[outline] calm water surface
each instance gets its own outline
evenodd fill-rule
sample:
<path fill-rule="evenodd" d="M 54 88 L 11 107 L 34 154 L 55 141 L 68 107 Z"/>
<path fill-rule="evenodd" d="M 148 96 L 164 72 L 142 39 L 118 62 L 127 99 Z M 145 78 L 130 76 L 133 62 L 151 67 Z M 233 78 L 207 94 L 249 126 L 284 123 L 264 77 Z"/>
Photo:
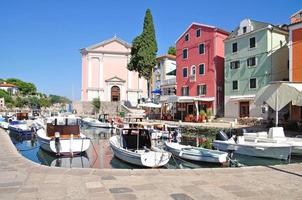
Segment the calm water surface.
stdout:
<path fill-rule="evenodd" d="M 81 130 L 87 136 L 91 138 L 92 143 L 87 152 L 72 158 L 68 157 L 59 158 L 41 149 L 38 142 L 29 138 L 18 138 L 14 133 L 9 133 L 12 140 L 16 147 L 23 156 L 37 163 L 44 165 L 71 168 L 71 167 L 84 168 L 114 168 L 127 169 L 140 168 L 140 167 L 126 163 L 114 157 L 109 145 L 108 140 L 114 132 L 110 129 L 92 128 L 82 127 Z M 248 156 L 238 155 L 234 154 L 234 159 L 241 165 L 247 166 L 266 165 L 286 164 L 290 162 L 274 159 L 258 158 Z M 170 168 L 174 169 L 181 168 L 199 168 L 218 167 L 222 167 L 221 165 L 198 162 L 189 162 L 176 157 L 172 157 L 169 162 L 164 168 Z M 292 157 L 290 161 L 292 163 L 298 162 L 302 162 L 302 157 Z M 158 141 L 158 146 L 162 146 L 162 141 Z"/>

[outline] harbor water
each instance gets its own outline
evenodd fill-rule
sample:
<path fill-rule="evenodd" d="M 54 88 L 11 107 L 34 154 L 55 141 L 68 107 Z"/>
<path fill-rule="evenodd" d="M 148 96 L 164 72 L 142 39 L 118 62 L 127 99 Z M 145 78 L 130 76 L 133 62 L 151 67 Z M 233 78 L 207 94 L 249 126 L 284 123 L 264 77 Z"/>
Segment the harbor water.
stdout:
<path fill-rule="evenodd" d="M 25 138 L 18 137 L 13 132 L 9 133 L 12 140 L 17 149 L 23 156 L 32 161 L 43 165 L 60 167 L 71 168 L 108 168 L 129 169 L 140 168 L 140 167 L 126 163 L 118 158 L 114 157 L 109 145 L 109 139 L 115 132 L 111 129 L 81 127 L 81 131 L 88 137 L 91 138 L 91 144 L 89 149 L 83 154 L 72 157 L 58 157 L 41 149 L 37 140 L 31 137 Z M 235 164 L 231 166 L 221 165 L 202 162 L 194 162 L 188 161 L 172 156 L 168 164 L 162 168 L 175 169 L 195 168 L 224 167 L 253 166 L 264 165 L 272 165 L 293 163 L 302 162 L 302 158 L 292 156 L 288 161 L 274 159 L 260 158 L 234 154 L 233 159 Z M 156 141 L 157 146 L 161 147 L 164 141 Z"/>

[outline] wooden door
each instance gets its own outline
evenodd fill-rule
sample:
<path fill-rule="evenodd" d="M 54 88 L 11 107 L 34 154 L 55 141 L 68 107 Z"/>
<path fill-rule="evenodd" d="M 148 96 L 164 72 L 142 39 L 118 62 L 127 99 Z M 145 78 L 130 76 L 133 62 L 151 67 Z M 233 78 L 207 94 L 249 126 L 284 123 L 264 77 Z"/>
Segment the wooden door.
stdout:
<path fill-rule="evenodd" d="M 111 89 L 111 101 L 120 101 L 120 88 L 117 86 L 113 86 Z"/>
<path fill-rule="evenodd" d="M 249 117 L 249 102 L 240 102 L 239 110 L 240 116 L 241 117 Z"/>

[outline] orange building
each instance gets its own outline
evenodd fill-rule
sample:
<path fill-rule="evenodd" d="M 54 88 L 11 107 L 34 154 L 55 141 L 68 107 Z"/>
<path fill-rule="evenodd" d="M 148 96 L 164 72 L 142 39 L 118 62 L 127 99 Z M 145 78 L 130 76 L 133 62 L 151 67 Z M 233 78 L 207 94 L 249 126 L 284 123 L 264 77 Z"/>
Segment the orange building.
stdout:
<path fill-rule="evenodd" d="M 301 10 L 291 16 L 291 23 L 289 26 L 290 35 L 289 38 L 289 63 L 290 77 L 290 81 L 297 82 L 301 82 L 302 80 L 302 8 Z"/>
<path fill-rule="evenodd" d="M 302 9 L 290 16 L 291 25 L 290 23 L 289 28 L 289 79 L 292 82 L 302 82 Z M 296 121 L 302 120 L 302 108 L 298 106 L 291 106 L 291 119 L 294 120 L 298 120 Z"/>

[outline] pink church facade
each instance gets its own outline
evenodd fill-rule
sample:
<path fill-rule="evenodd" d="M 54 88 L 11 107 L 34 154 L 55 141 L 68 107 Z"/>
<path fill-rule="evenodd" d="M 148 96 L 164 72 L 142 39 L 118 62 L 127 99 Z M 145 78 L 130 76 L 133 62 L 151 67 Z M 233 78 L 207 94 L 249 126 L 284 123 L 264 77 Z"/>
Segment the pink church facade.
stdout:
<path fill-rule="evenodd" d="M 147 82 L 144 78 L 139 78 L 137 72 L 130 71 L 126 68 L 130 60 L 131 44 L 128 43 L 116 37 L 112 38 L 86 48 L 81 49 L 82 61 L 82 93 L 81 97 L 82 101 L 91 101 L 95 98 L 99 97 L 101 101 L 126 101 L 132 105 L 135 106 L 140 98 L 147 97 Z"/>

